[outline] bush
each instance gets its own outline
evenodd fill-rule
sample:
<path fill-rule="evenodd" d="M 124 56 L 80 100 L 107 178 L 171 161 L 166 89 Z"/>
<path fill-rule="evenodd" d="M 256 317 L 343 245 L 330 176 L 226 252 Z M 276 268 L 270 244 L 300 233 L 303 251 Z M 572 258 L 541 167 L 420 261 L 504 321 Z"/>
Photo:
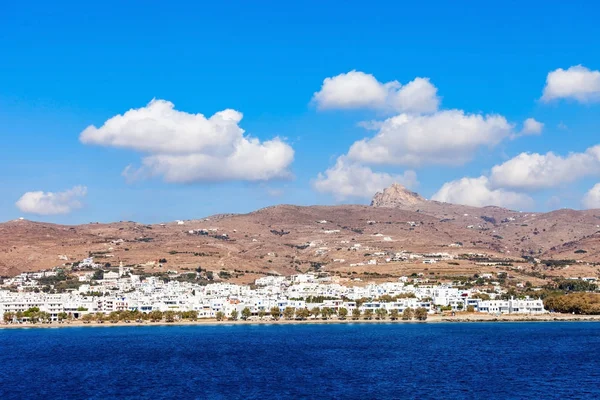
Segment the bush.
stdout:
<path fill-rule="evenodd" d="M 422 321 L 426 320 L 428 316 L 427 310 L 424 308 L 417 308 L 414 313 L 415 319 Z"/>
<path fill-rule="evenodd" d="M 597 289 L 597 285 L 583 280 L 575 279 L 567 279 L 559 282 L 557 286 L 559 290 L 567 291 L 572 292 L 583 292 L 594 291 Z"/>
<path fill-rule="evenodd" d="M 222 279 L 227 279 L 231 278 L 231 274 L 229 272 L 225 271 L 220 271 L 218 274 L 218 276 Z"/>
<path fill-rule="evenodd" d="M 600 294 L 594 293 L 572 293 L 567 295 L 551 296 L 547 297 L 544 301 L 544 305 L 547 310 L 564 313 L 570 313 L 590 315 L 596 315 L 600 314 Z"/>

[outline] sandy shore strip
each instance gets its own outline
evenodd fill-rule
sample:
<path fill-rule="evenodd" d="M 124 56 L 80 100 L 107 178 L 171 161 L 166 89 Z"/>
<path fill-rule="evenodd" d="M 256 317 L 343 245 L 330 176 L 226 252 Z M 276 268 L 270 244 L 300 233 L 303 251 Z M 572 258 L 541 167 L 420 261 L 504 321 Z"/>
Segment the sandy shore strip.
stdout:
<path fill-rule="evenodd" d="M 202 319 L 195 321 L 153 322 L 149 321 L 139 322 L 124 322 L 84 323 L 80 321 L 44 323 L 36 323 L 10 324 L 0 323 L 0 329 L 51 328 L 86 327 L 114 327 L 137 326 L 180 326 L 225 325 L 229 326 L 236 325 L 286 325 L 309 324 L 412 324 L 416 323 L 489 322 L 600 322 L 600 315 L 583 315 L 561 314 L 556 313 L 539 315 L 504 315 L 498 316 L 486 314 L 469 314 L 465 313 L 453 316 L 439 315 L 430 315 L 426 321 L 409 320 L 411 321 L 399 320 L 393 321 L 389 319 L 381 320 L 372 319 L 368 320 L 361 319 L 355 320 L 350 318 L 343 320 L 337 319 L 279 320 L 253 320 L 249 321 L 241 320 L 232 321 L 228 320 L 220 321 L 213 319 Z"/>

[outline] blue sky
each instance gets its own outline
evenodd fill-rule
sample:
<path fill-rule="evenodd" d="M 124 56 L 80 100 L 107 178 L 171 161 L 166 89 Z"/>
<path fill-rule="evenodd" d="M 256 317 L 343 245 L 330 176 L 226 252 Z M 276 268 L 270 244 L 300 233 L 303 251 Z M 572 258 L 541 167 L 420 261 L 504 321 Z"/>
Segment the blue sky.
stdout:
<path fill-rule="evenodd" d="M 412 5 L 396 2 L 260 2 L 82 2 L 34 2 L 5 4 L 0 15 L 0 134 L 2 138 L 0 220 L 23 218 L 64 223 L 122 220 L 153 222 L 200 217 L 220 212 L 244 212 L 279 203 L 310 204 L 367 203 L 373 189 L 398 177 L 428 198 L 481 205 L 488 203 L 542 211 L 558 207 L 600 207 L 600 162 L 590 148 L 599 144 L 600 94 L 596 72 L 600 69 L 598 6 L 591 1 L 574 7 L 564 2 L 431 2 Z M 189 154 L 179 147 L 174 155 L 156 144 L 151 151 L 140 149 L 140 139 L 115 146 L 116 137 L 131 139 L 130 124 L 110 133 L 111 141 L 99 131 L 86 143 L 79 137 L 90 124 L 100 129 L 106 121 L 131 109 L 145 108 L 153 98 L 171 102 L 180 113 L 211 115 L 230 108 L 244 114 L 236 126 L 242 129 L 224 148 L 252 136 L 261 146 L 244 157 L 244 165 L 231 165 L 232 171 L 206 172 L 204 165 L 185 166 L 183 158 L 191 154 L 218 160 L 230 153 L 222 149 L 211 153 L 215 143 Z M 360 121 L 385 121 L 401 114 L 426 125 L 420 139 L 445 134 L 448 141 L 457 133 L 480 144 L 465 150 L 469 160 L 437 162 L 441 148 L 422 160 L 402 161 L 408 144 L 397 140 L 418 135 L 419 123 L 395 126 L 383 136 L 390 153 L 387 161 L 368 159 L 375 142 L 369 142 L 363 153 L 349 150 L 353 144 L 382 134 L 359 126 Z M 429 79 L 440 105 L 434 109 L 389 105 L 401 89 L 418 77 Z M 365 74 L 353 76 L 359 92 L 351 91 L 340 78 L 331 88 L 339 97 L 312 99 L 327 78 L 346 77 L 354 70 Z M 450 110 L 461 111 L 466 117 L 448 117 L 458 130 L 479 118 L 484 121 L 464 132 L 443 132 L 449 126 L 435 117 Z M 177 173 L 190 173 L 180 180 L 167 178 L 163 164 L 155 164 L 167 154 L 178 159 Z M 400 84 L 382 100 L 366 101 L 364 94 L 394 80 Z M 294 153 L 265 165 L 265 142 Z M 530 117 L 544 126 L 540 131 L 523 134 L 523 122 Z M 498 168 L 524 152 L 541 156 Z M 500 116 L 507 124 L 492 127 L 488 115 Z M 465 149 L 451 143 L 446 155 L 458 154 Z M 141 173 L 128 178 L 122 175 L 128 165 Z M 366 75 L 381 85 L 366 87 Z M 560 69 L 566 73 L 551 78 L 549 74 Z M 335 102 L 355 98 L 353 105 Z M 168 135 L 181 133 L 177 124 Z M 415 154 L 421 157 L 423 147 L 416 146 Z M 547 158 L 548 151 L 564 159 Z M 331 173 L 340 159 L 343 167 Z M 143 168 L 145 158 L 155 163 Z M 139 125 L 133 130 L 145 137 Z"/>

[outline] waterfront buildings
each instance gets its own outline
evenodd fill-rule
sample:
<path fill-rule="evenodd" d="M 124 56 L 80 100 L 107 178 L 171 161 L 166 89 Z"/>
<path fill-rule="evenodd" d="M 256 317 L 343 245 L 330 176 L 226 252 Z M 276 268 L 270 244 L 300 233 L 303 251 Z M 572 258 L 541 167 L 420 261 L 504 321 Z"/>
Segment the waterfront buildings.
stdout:
<path fill-rule="evenodd" d="M 483 300 L 477 297 L 478 292 L 473 290 L 461 290 L 448 284 L 440 285 L 416 284 L 405 277 L 393 282 L 369 283 L 361 286 L 343 285 L 332 279 L 322 279 L 312 274 L 303 274 L 286 277 L 270 276 L 257 279 L 253 286 L 219 282 L 204 285 L 173 280 L 167 282 L 155 276 L 143 278 L 121 268 L 119 272 L 105 273 L 103 279 L 92 280 L 87 277 L 79 288 L 56 294 L 46 293 L 38 289 L 37 280 L 49 273 L 25 274 L 5 281 L 0 292 L 0 314 L 24 312 L 32 308 L 48 313 L 51 320 L 58 320 L 60 314 L 65 313 L 74 318 L 79 318 L 86 314 L 105 313 L 128 310 L 148 313 L 155 311 L 196 311 L 199 318 L 213 318 L 220 312 L 228 316 L 234 311 L 240 312 L 247 307 L 254 316 L 277 307 L 282 311 L 290 307 L 294 309 L 330 308 L 336 310 L 344 308 L 351 312 L 358 307 L 361 311 L 382 309 L 386 311 L 425 308 L 430 314 L 441 310 L 454 311 L 466 310 L 497 314 L 539 314 L 545 312 L 542 301 L 534 299 L 500 299 L 499 294 L 491 294 L 491 300 Z"/>

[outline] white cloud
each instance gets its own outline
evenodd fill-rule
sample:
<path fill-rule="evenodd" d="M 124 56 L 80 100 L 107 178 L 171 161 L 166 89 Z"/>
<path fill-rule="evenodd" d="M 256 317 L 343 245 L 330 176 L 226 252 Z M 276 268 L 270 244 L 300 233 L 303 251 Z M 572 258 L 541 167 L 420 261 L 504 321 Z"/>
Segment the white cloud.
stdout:
<path fill-rule="evenodd" d="M 546 85 L 543 91 L 542 100 L 549 101 L 562 98 L 567 99 L 572 99 L 584 103 L 600 101 L 600 71 L 593 71 L 580 65 L 570 67 L 566 70 L 559 68 L 547 74 Z"/>
<path fill-rule="evenodd" d="M 90 125 L 80 135 L 81 143 L 132 149 L 146 154 L 139 169 L 128 167 L 123 174 L 130 179 L 160 175 L 168 182 L 185 182 L 239 180 L 255 181 L 289 177 L 290 173 L 287 169 L 293 160 L 294 151 L 288 144 L 278 138 L 263 142 L 245 135 L 243 130 L 238 125 L 242 118 L 242 113 L 230 109 L 221 111 L 208 118 L 201 114 L 191 114 L 174 109 L 174 104 L 164 100 L 152 100 L 147 106 L 137 109 L 133 109 L 109 119 L 99 128 Z"/>
<path fill-rule="evenodd" d="M 524 121 L 523 125 L 523 129 L 521 130 L 521 134 L 524 135 L 537 135 L 541 134 L 542 130 L 543 130 L 544 124 L 538 121 L 537 121 L 533 118 L 528 118 Z"/>
<path fill-rule="evenodd" d="M 513 126 L 501 115 L 492 115 L 466 114 L 460 110 L 447 110 L 428 115 L 417 115 L 401 114 L 383 121 L 381 127 L 375 137 L 358 141 L 353 144 L 349 150 L 348 157 L 355 161 L 370 164 L 404 165 L 415 166 L 426 164 L 461 165 L 472 159 L 476 150 L 481 146 L 493 147 L 504 139 L 513 135 Z"/>
<path fill-rule="evenodd" d="M 129 167 L 122 174 L 130 180 L 135 180 L 151 176 L 162 176 L 165 181 L 171 183 L 214 182 L 235 180 L 256 181 L 265 181 L 277 178 L 288 178 L 292 175 L 286 168 L 293 161 L 294 152 L 290 146 L 276 138 L 277 139 L 260 143 L 257 139 L 243 140 L 238 143 L 233 153 L 226 156 L 202 153 L 184 154 L 160 154 L 148 156 L 143 158 L 141 167 L 137 169 Z"/>
<path fill-rule="evenodd" d="M 487 176 L 482 176 L 478 178 L 465 178 L 445 183 L 440 189 L 431 199 L 435 200 L 450 203 L 480 207 L 492 205 L 515 209 L 527 208 L 533 206 L 533 200 L 528 196 L 523 194 L 500 189 L 491 189 Z"/>
<path fill-rule="evenodd" d="M 418 184 L 415 171 L 407 171 L 401 175 L 394 175 L 386 173 L 374 172 L 368 167 L 353 163 L 343 156 L 338 158 L 335 165 L 319 175 L 313 183 L 313 187 L 320 192 L 332 194 L 338 200 L 343 200 L 347 198 L 370 198 L 377 192 L 389 186 L 393 183 L 399 183 L 407 187 L 413 187 Z"/>
<path fill-rule="evenodd" d="M 591 189 L 587 192 L 582 201 L 585 208 L 592 209 L 596 209 L 600 208 L 600 183 L 597 184 Z"/>
<path fill-rule="evenodd" d="M 71 189 L 61 192 L 48 192 L 38 191 L 28 192 L 22 195 L 20 199 L 15 204 L 22 212 L 41 215 L 46 215 L 67 214 L 74 210 L 82 207 L 81 199 L 86 195 L 88 189 L 84 186 L 76 186 Z"/>
<path fill-rule="evenodd" d="M 589 148 L 584 153 L 570 153 L 566 158 L 549 152 L 544 155 L 536 153 L 522 153 L 500 165 L 494 166 L 491 173 L 490 180 L 493 187 L 497 187 L 527 190 L 537 190 L 559 186 L 565 183 L 573 182 L 586 176 L 600 175 L 600 145 Z"/>
<path fill-rule="evenodd" d="M 403 86 L 397 80 L 384 83 L 379 82 L 373 75 L 354 70 L 349 72 L 325 79 L 319 92 L 314 93 L 313 101 L 319 109 L 353 109 L 364 108 L 388 111 L 416 113 L 427 113 L 436 111 L 440 101 L 437 95 L 437 88 L 426 78 L 417 78 Z"/>
<path fill-rule="evenodd" d="M 374 131 L 378 131 L 383 125 L 384 121 L 378 120 L 368 120 L 366 121 L 361 121 L 357 123 L 357 127 L 358 126 L 364 129 Z"/>

